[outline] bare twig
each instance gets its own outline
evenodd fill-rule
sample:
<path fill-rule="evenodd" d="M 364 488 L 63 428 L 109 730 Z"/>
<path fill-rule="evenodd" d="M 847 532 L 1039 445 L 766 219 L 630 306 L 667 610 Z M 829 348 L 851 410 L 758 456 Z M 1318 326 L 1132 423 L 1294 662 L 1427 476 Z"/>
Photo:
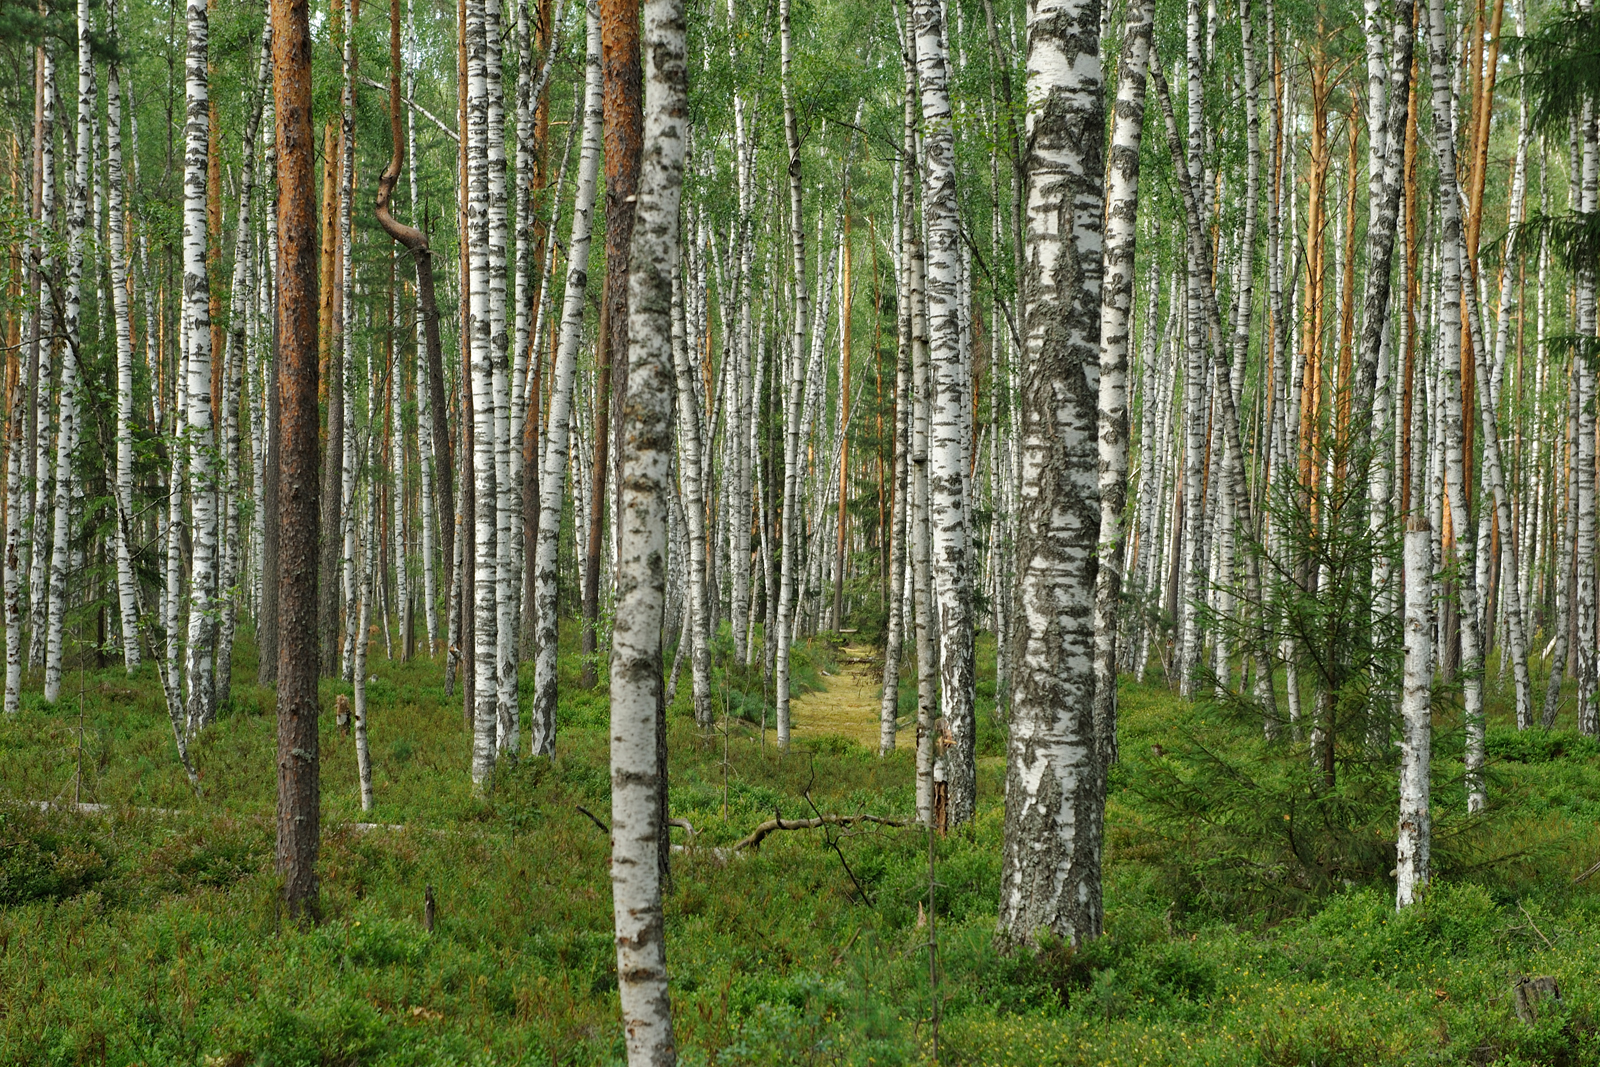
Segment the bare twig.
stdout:
<path fill-rule="evenodd" d="M 910 825 L 910 820 L 888 818 L 867 814 L 853 815 L 820 815 L 814 818 L 802 819 L 790 819 L 774 818 L 761 823 L 748 835 L 733 846 L 734 850 L 757 849 L 766 837 L 779 830 L 791 830 L 812 829 L 824 826 L 848 826 L 860 823 L 872 823 L 886 826 L 899 827 Z"/>
<path fill-rule="evenodd" d="M 611 832 L 610 828 L 599 818 L 587 808 L 581 805 L 574 805 L 575 809 L 587 817 L 599 828 L 601 832 L 609 836 Z"/>
<path fill-rule="evenodd" d="M 1531 915 L 1519 899 L 1518 904 L 1519 909 L 1528 920 L 1531 927 L 1541 938 L 1550 949 L 1554 949 L 1554 944 L 1539 928 Z"/>

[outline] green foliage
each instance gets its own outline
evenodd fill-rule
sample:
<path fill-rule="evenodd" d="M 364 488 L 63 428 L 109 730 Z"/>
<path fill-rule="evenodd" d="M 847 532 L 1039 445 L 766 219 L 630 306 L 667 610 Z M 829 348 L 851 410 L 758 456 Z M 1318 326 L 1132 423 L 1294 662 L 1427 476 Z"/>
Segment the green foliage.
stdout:
<path fill-rule="evenodd" d="M 112 805 L 101 815 L 7 805 L 0 829 L 0 1061 L 10 1064 L 477 1064 L 622 1062 L 605 836 L 576 806 L 610 819 L 604 690 L 577 689 L 577 656 L 564 654 L 557 759 L 502 761 L 489 798 L 475 801 L 465 783 L 469 741 L 457 701 L 443 700 L 438 663 L 372 661 L 384 699 L 370 711 L 379 811 L 359 814 L 351 742 L 325 723 L 321 927 L 284 927 L 275 906 L 271 695 L 236 671 L 235 704 L 194 748 L 207 791 L 196 801 L 177 769 L 153 673 L 86 672 L 84 799 Z M 1124 687 L 1121 762 L 1114 770 L 1107 836 L 1107 937 L 1079 949 L 1057 943 L 1007 954 L 993 941 L 1003 819 L 1000 759 L 982 757 L 977 822 L 935 842 L 941 1062 L 1011 1064 L 1588 1063 L 1597 1055 L 1595 994 L 1583 981 L 1600 963 L 1588 931 L 1600 917 L 1600 895 L 1569 880 L 1600 854 L 1594 742 L 1567 735 L 1490 730 L 1503 801 L 1494 816 L 1457 832 L 1459 743 L 1447 734 L 1435 789 L 1440 879 L 1421 905 L 1396 916 L 1382 860 L 1348 860 L 1316 887 L 1288 890 L 1245 867 L 1251 849 L 1282 850 L 1272 807 L 1306 787 L 1304 757 L 1254 741 L 1260 725 L 1215 707 L 1186 708 L 1160 688 Z M 918 830 L 875 827 L 833 833 L 855 881 L 817 830 L 774 833 L 756 853 L 725 851 L 761 819 L 829 811 L 905 816 L 914 806 L 908 745 L 886 760 L 853 743 L 798 744 L 785 758 L 736 721 L 728 747 L 694 729 L 684 684 L 670 721 L 671 812 L 695 826 L 694 840 L 678 829 L 666 936 L 684 1064 L 928 1064 L 928 841 Z M 0 732 L 9 753 L 3 789 L 14 801 L 55 795 L 77 768 L 77 708 L 29 702 Z M 1296 829 L 1315 839 L 1339 832 L 1357 858 L 1362 831 L 1392 835 L 1391 793 L 1349 771 L 1323 808 L 1295 808 Z M 1508 983 L 1523 973 L 1556 974 L 1565 1000 L 1533 1027 L 1514 1020 Z M 992 717 L 993 642 L 979 641 L 980 738 L 1005 736 Z M 1256 776 L 1204 796 L 1203 780 L 1224 765 Z M 421 928 L 423 889 L 432 884 L 440 904 L 434 933 Z M 813 665 L 829 662 L 822 638 L 806 653 Z M 404 829 L 356 830 L 358 818 Z M 1490 711 L 1509 722 L 1503 694 Z"/>

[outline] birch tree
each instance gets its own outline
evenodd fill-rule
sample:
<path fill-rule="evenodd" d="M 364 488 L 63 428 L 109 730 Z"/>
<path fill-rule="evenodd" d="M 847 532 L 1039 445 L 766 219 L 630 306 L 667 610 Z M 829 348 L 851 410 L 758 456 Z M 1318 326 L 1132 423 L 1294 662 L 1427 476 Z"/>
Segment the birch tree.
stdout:
<path fill-rule="evenodd" d="M 556 724 L 558 659 L 557 576 L 561 522 L 567 481 L 574 383 L 587 289 L 592 227 L 599 169 L 603 118 L 599 0 L 586 3 L 587 40 L 582 143 L 558 342 L 552 375 L 548 426 L 542 463 L 534 582 L 537 654 L 534 698 L 530 726 L 533 754 L 553 754 Z M 579 482 L 572 478 L 575 496 Z"/>
<path fill-rule="evenodd" d="M 974 689 L 969 547 L 965 494 L 967 466 L 964 444 L 969 372 L 961 340 L 960 257 L 961 238 L 955 174 L 953 117 L 948 94 L 942 8 L 936 0 L 916 0 L 913 6 L 922 122 L 926 283 L 929 359 L 933 374 L 929 445 L 929 522 L 937 590 L 941 711 L 949 730 L 950 820 L 956 826 L 973 819 L 976 800 Z"/>
<path fill-rule="evenodd" d="M 1045 930 L 1074 945 L 1098 938 L 1102 925 L 1100 876 L 1105 783 L 1094 732 L 1093 589 L 1099 516 L 1096 438 L 1104 170 L 1099 150 L 1104 122 L 1097 5 L 1076 0 L 1029 0 L 1027 93 L 1041 105 L 1028 113 L 1027 251 L 1028 357 L 1020 404 L 1022 459 L 1018 537 L 1019 613 L 1007 770 L 1000 918 L 1001 935 L 1013 941 L 1032 940 Z"/>
<path fill-rule="evenodd" d="M 666 782 L 659 756 L 658 730 L 666 710 L 661 705 L 661 640 L 667 552 L 666 532 L 672 449 L 672 269 L 680 258 L 679 226 L 683 163 L 688 132 L 684 12 L 681 0 L 647 0 L 644 6 L 645 68 L 644 147 L 630 257 L 628 304 L 631 351 L 620 448 L 623 472 L 617 530 L 620 550 L 617 607 L 610 672 L 612 805 L 612 878 L 619 992 L 629 1067 L 671 1067 L 676 1059 L 666 968 L 661 866 Z"/>

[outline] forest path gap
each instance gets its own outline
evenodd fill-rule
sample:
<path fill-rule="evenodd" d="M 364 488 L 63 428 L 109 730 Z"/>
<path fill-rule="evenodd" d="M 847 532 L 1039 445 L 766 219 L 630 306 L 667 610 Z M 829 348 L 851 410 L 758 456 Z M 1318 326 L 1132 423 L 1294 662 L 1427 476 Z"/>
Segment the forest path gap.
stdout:
<path fill-rule="evenodd" d="M 798 738 L 833 736 L 844 737 L 876 751 L 879 739 L 879 720 L 882 685 L 882 656 L 871 648 L 847 644 L 837 650 L 838 673 L 824 676 L 826 688 L 792 697 L 791 708 L 793 734 Z"/>

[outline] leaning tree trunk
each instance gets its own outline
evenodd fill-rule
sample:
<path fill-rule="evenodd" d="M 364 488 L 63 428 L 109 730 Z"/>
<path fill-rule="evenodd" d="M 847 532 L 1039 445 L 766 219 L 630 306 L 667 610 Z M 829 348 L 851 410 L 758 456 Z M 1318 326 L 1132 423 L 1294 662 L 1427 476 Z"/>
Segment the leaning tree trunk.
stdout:
<path fill-rule="evenodd" d="M 587 4 L 587 56 L 583 134 L 559 341 L 553 369 L 545 455 L 540 469 L 541 479 L 536 558 L 534 562 L 537 653 L 534 700 L 530 727 L 533 754 L 553 755 L 556 726 L 558 647 L 557 589 L 560 532 L 568 470 L 570 425 L 577 354 L 581 339 L 587 289 L 592 227 L 600 157 L 603 118 L 600 25 L 597 1 Z"/>
<path fill-rule="evenodd" d="M 1042 102 L 1028 113 L 1028 361 L 1020 404 L 1023 456 L 1018 541 L 1020 612 L 1008 752 L 1000 920 L 1001 936 L 1017 943 L 1047 932 L 1076 946 L 1098 937 L 1102 928 L 1101 883 L 1103 780 L 1093 723 L 1092 606 L 1098 514 L 1096 397 L 1090 387 L 1098 367 L 1103 170 L 1100 152 L 1104 115 L 1098 51 L 1097 5 L 1076 0 L 1029 0 L 1028 97 Z"/>
<path fill-rule="evenodd" d="M 619 445 L 622 461 L 617 529 L 619 552 L 617 603 L 610 672 L 612 801 L 612 877 L 619 994 L 630 1067 L 670 1067 L 676 1060 L 666 969 L 661 857 L 666 825 L 659 727 L 663 720 L 661 642 L 666 575 L 668 494 L 672 492 L 672 268 L 680 260 L 679 217 L 684 152 L 688 128 L 683 0 L 647 0 L 644 11 L 646 88 L 644 146 L 630 261 L 628 301 L 632 348 Z"/>

